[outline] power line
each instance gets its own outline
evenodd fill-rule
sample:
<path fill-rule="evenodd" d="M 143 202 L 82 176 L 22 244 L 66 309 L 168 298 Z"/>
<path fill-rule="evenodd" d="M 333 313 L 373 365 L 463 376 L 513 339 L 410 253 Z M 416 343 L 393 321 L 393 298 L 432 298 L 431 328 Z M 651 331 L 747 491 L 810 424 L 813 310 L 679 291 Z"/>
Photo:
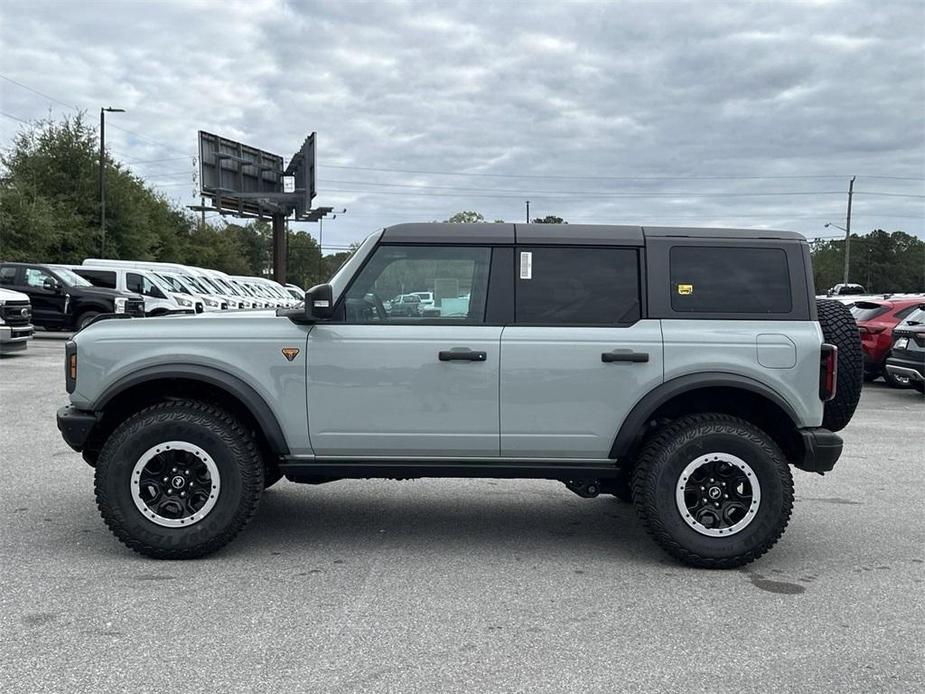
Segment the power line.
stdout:
<path fill-rule="evenodd" d="M 30 123 L 23 119 L 13 115 L 4 112 L 0 112 L 0 116 L 3 116 L 19 122 L 25 124 L 29 125 Z"/>
<path fill-rule="evenodd" d="M 839 174 L 767 175 L 763 176 L 747 175 L 721 175 L 705 176 L 695 175 L 673 176 L 581 176 L 467 172 L 451 171 L 391 169 L 386 168 L 322 164 L 318 164 L 319 168 L 325 168 L 392 173 L 474 177 L 482 177 L 528 179 L 581 180 L 649 181 L 672 180 L 759 180 L 818 179 L 833 179 L 846 178 L 850 175 Z M 921 181 L 925 179 L 921 177 L 905 177 L 881 175 L 857 175 L 861 178 L 870 178 L 898 180 Z"/>
<path fill-rule="evenodd" d="M 70 109 L 81 110 L 74 105 L 66 103 L 58 99 L 4 75 L 0 74 L 0 78 L 1 78 L 15 85 L 49 100 L 64 106 Z"/>
<path fill-rule="evenodd" d="M 158 159 L 148 160 L 132 160 L 120 162 L 126 165 L 147 164 L 176 161 L 181 160 L 195 160 L 195 157 L 188 155 L 189 156 Z M 119 156 L 125 156 L 124 154 Z"/>
<path fill-rule="evenodd" d="M 415 197 L 430 197 L 520 199 L 526 194 L 538 199 L 634 199 L 657 198 L 724 198 L 817 196 L 830 195 L 844 195 L 843 191 L 798 191 L 742 193 L 669 192 L 649 193 L 587 193 L 579 191 L 539 192 L 508 194 L 473 192 L 463 192 L 454 193 L 440 192 L 415 193 Z M 402 196 L 409 197 L 409 193 L 404 191 L 375 191 L 325 187 L 325 192 L 331 192 L 370 195 Z M 892 193 L 857 192 L 854 194 L 871 195 L 887 195 L 893 197 L 904 197 L 925 199 L 925 195 L 919 195 Z M 381 184 L 385 185 L 402 185 L 400 184 Z M 420 189 L 420 186 L 408 186 Z"/>
<path fill-rule="evenodd" d="M 607 193 L 603 191 L 563 191 L 537 192 L 533 190 L 515 190 L 505 189 L 501 190 L 484 188 L 445 186 L 435 186 L 424 184 L 410 184 L 336 180 L 331 179 L 324 182 L 343 185 L 365 185 L 385 187 L 396 187 L 410 189 L 456 191 L 471 192 L 510 193 L 520 196 L 525 195 L 529 196 L 549 194 L 575 196 L 604 195 L 610 197 L 670 197 L 674 196 L 725 197 L 753 197 L 776 196 L 805 195 L 823 195 L 842 194 L 842 191 L 811 191 L 742 193 L 722 192 L 666 191 L 647 193 Z M 925 198 L 925 195 L 885 192 L 866 191 L 862 194 L 901 197 Z M 349 191 L 353 192 L 378 192 L 376 191 Z"/>
<path fill-rule="evenodd" d="M 21 88 L 73 110 L 80 111 L 79 107 L 65 102 L 0 73 L 1 78 Z M 189 155 L 164 143 L 149 137 L 121 127 L 115 124 L 110 124 L 110 127 L 117 129 L 159 146 L 166 150 L 184 154 Z"/>

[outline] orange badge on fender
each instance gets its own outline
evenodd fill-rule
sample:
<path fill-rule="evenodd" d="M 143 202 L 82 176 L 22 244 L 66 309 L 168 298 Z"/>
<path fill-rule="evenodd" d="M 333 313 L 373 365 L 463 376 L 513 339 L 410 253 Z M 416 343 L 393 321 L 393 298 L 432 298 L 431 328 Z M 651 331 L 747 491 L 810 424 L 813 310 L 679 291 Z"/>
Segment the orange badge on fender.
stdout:
<path fill-rule="evenodd" d="M 282 354 L 286 357 L 289 362 L 293 361 L 296 356 L 300 353 L 300 349 L 295 347 L 285 347 L 281 349 Z"/>

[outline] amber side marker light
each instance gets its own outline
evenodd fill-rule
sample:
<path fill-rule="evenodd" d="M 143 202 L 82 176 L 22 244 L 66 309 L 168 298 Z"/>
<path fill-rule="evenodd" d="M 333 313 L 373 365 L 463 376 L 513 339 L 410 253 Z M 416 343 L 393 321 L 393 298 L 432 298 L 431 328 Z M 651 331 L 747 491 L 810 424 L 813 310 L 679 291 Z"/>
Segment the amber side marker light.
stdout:
<path fill-rule="evenodd" d="M 77 354 L 70 354 L 68 361 L 68 374 L 71 380 L 76 380 L 77 374 Z"/>

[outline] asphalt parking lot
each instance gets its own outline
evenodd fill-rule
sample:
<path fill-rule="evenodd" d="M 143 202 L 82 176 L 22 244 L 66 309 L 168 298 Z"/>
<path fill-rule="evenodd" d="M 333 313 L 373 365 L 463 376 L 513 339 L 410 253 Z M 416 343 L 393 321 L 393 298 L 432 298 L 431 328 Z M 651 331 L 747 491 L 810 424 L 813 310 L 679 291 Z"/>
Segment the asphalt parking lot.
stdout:
<path fill-rule="evenodd" d="M 643 534 L 630 506 L 607 496 L 584 501 L 556 482 L 474 480 L 344 481 L 313 487 L 282 482 L 266 493 L 256 519 L 233 544 L 204 561 L 161 562 L 131 554 L 106 531 L 93 502 L 92 471 L 58 436 L 53 413 L 64 400 L 62 339 L 42 337 L 31 342 L 28 353 L 0 360 L 0 468 L 3 478 L 0 537 L 0 691 L 296 691 L 330 692 L 545 691 L 924 691 L 925 680 L 925 521 L 922 431 L 925 401 L 913 391 L 894 391 L 879 383 L 866 387 L 856 418 L 844 432 L 846 451 L 835 470 L 824 478 L 795 470 L 797 503 L 788 531 L 769 555 L 741 571 L 720 572 L 689 569 L 670 560 Z"/>

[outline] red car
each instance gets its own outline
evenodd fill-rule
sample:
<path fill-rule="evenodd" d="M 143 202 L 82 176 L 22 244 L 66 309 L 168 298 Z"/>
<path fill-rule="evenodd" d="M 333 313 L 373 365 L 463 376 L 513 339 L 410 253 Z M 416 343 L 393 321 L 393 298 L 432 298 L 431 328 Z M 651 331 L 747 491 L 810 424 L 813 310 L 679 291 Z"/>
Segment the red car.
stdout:
<path fill-rule="evenodd" d="M 861 338 L 864 357 L 865 380 L 872 381 L 881 376 L 892 387 L 909 387 L 908 379 L 903 379 L 886 372 L 885 362 L 890 353 L 893 329 L 925 301 L 925 297 L 899 297 L 891 299 L 857 301 L 850 309 L 858 325 Z"/>

